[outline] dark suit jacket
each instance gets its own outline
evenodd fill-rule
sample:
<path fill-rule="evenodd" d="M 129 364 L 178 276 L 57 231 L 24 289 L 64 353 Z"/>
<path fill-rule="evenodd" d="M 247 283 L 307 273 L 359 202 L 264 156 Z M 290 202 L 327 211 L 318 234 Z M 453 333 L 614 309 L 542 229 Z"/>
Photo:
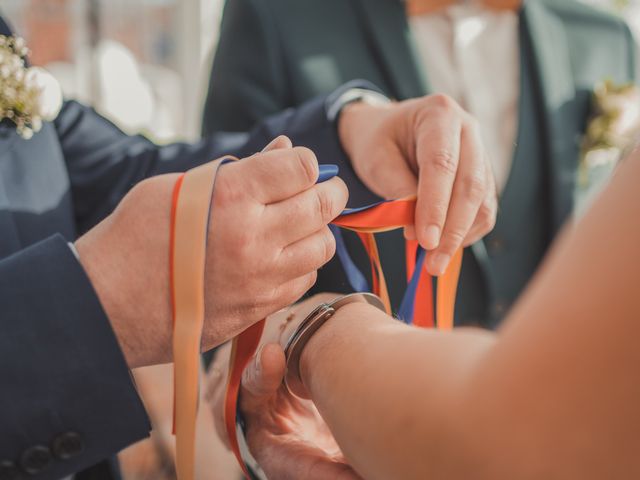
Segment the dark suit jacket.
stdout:
<path fill-rule="evenodd" d="M 203 120 L 203 132 L 243 130 L 268 114 L 297 104 L 353 78 L 370 80 L 392 97 L 404 99 L 433 93 L 428 80 L 418 64 L 402 1 L 395 0 L 227 0 L 218 47 L 214 60 Z M 520 39 L 528 48 L 522 51 L 530 62 L 531 82 L 535 86 L 533 107 L 521 113 L 528 124 L 541 124 L 540 135 L 532 141 L 542 144 L 540 154 L 520 152 L 523 164 L 534 162 L 544 173 L 544 201 L 538 203 L 548 230 L 548 244 L 572 210 L 580 139 L 590 112 L 590 98 L 595 84 L 608 77 L 620 82 L 635 80 L 635 50 L 630 32 L 622 20 L 572 0 L 526 0 L 520 14 Z M 463 270 L 461 289 L 473 293 L 467 298 L 481 310 L 481 319 L 467 318 L 461 322 L 494 327 L 508 310 L 493 285 L 520 276 L 530 261 L 511 254 L 509 261 L 495 262 L 493 257 L 509 253 L 497 230 L 494 239 L 474 245 L 472 254 L 465 254 L 465 266 L 478 265 L 476 275 Z M 382 238 L 381 252 L 396 308 L 405 284 L 402 237 L 397 234 Z M 329 265 L 330 272 L 320 277 L 318 289 L 348 289 L 344 275 L 338 267 Z M 498 222 L 514 226 L 508 217 L 510 210 L 501 203 Z M 371 200 L 352 193 L 350 201 L 351 206 Z M 368 272 L 367 260 L 361 256 L 355 261 L 363 272 Z M 523 185 L 508 185 L 511 191 L 519 191 Z M 358 257 L 356 245 L 349 250 Z M 518 181 L 528 181 L 525 173 Z"/>
<path fill-rule="evenodd" d="M 295 142 L 312 146 L 321 157 L 339 160 L 342 156 L 333 124 L 327 120 L 324 97 L 265 121 L 250 134 L 215 135 L 195 144 L 176 144 L 159 147 L 141 136 L 128 136 L 90 108 L 73 101 L 66 102 L 54 123 L 48 123 L 29 141 L 18 136 L 12 123 L 0 122 L 0 479 L 55 479 L 76 472 L 110 456 L 126 446 L 148 435 L 149 423 L 116 340 L 97 297 L 82 268 L 67 243 L 108 215 L 130 188 L 144 178 L 166 172 L 181 171 L 228 153 L 242 157 L 260 150 L 275 134 L 288 133 Z M 78 478 L 111 478 L 112 472 L 102 470 Z"/>

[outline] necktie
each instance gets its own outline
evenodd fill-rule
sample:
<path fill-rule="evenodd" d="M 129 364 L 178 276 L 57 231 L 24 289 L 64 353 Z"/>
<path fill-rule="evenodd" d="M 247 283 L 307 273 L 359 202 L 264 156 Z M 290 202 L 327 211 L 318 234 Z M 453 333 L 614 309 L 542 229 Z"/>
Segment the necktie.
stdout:
<path fill-rule="evenodd" d="M 470 3 L 468 2 L 461 2 L 457 0 L 405 0 L 406 7 L 406 11 L 409 16 L 431 14 L 457 4 Z M 491 10 L 518 10 L 522 4 L 522 0 L 478 0 L 477 3 Z"/>
<path fill-rule="evenodd" d="M 199 394 L 199 371 L 201 336 L 204 319 L 204 271 L 208 225 L 216 175 L 223 164 L 236 159 L 224 158 L 193 169 L 180 176 L 174 187 L 171 215 L 170 262 L 170 286 L 174 324 L 173 348 L 174 362 L 174 431 L 176 435 L 176 468 L 178 480 L 193 480 L 194 471 L 196 422 Z M 391 308 L 375 240 L 374 233 L 403 227 L 414 223 L 415 197 L 376 204 L 365 208 L 347 210 L 333 222 L 335 226 L 357 231 L 371 260 L 374 293 L 381 297 L 389 315 Z M 247 477 L 248 472 L 240 454 L 236 433 L 237 402 L 242 373 L 258 348 L 264 325 L 263 320 L 248 328 L 233 340 L 225 402 L 225 424 L 233 451 Z M 406 302 L 411 305 L 410 318 L 423 318 L 424 326 L 432 326 L 434 321 L 430 278 L 422 265 L 425 253 L 414 243 L 409 245 L 407 262 L 413 262 L 408 270 L 411 274 Z M 453 308 L 462 255 L 461 250 L 455 254 L 450 267 L 439 281 L 436 303 L 436 317 L 439 328 L 450 329 L 453 324 Z"/>

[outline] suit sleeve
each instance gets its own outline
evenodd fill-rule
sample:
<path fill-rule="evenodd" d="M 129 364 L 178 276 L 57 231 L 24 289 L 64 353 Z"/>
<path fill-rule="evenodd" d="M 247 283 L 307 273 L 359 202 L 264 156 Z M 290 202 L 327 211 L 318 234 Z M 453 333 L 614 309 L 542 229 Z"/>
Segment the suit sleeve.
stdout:
<path fill-rule="evenodd" d="M 204 135 L 222 131 L 247 131 L 267 116 L 293 106 L 293 100 L 287 92 L 291 91 L 284 63 L 281 41 L 276 30 L 276 22 L 268 1 L 260 0 L 228 0 L 223 14 L 220 37 L 213 63 L 203 115 L 203 126 L 202 131 Z"/>
<path fill-rule="evenodd" d="M 112 211 L 129 189 L 142 180 L 155 175 L 186 170 L 224 155 L 247 156 L 259 151 L 273 138 L 281 134 L 288 135 L 295 145 L 307 146 L 317 154 L 320 163 L 334 163 L 340 166 L 343 178 L 350 188 L 360 191 L 363 187 L 353 172 L 339 141 L 335 124 L 327 115 L 327 106 L 345 90 L 354 86 L 375 89 L 369 82 L 356 81 L 345 85 L 330 95 L 313 99 L 295 109 L 289 109 L 265 119 L 249 133 L 222 133 L 214 134 L 196 143 L 178 143 L 162 146 L 155 145 L 143 136 L 128 136 L 91 108 L 74 101 L 67 101 L 54 123 L 65 160 L 70 181 L 78 233 L 82 234 L 100 221 Z"/>
<path fill-rule="evenodd" d="M 149 434 L 150 426 L 142 404 L 137 394 L 124 358 L 104 312 L 82 268 L 66 242 L 61 236 L 54 236 L 0 261 L 0 460 L 0 471 L 8 478 L 58 479 L 96 463 Z"/>

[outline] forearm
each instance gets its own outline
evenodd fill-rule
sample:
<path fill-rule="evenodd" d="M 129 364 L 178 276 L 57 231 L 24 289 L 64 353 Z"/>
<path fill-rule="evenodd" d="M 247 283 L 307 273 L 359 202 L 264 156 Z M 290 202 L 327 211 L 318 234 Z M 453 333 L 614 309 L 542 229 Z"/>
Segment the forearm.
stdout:
<path fill-rule="evenodd" d="M 137 395 L 127 367 L 106 317 L 87 277 L 62 237 L 53 237 L 0 261 L 0 373 L 0 458 L 17 463 L 25 450 L 35 445 L 49 445 L 56 453 L 56 444 L 66 432 L 77 439 L 65 448 L 72 448 L 67 459 L 53 458 L 49 467 L 33 478 L 59 478 L 104 459 L 148 434 L 149 426 L 142 404 Z"/>
<path fill-rule="evenodd" d="M 303 381 L 348 459 L 365 478 L 425 478 L 429 475 L 447 470 L 447 461 L 456 461 L 451 448 L 443 452 L 441 445 L 446 444 L 457 429 L 468 380 L 474 373 L 478 360 L 493 346 L 494 338 L 491 334 L 475 330 L 459 331 L 454 335 L 407 327 L 370 306 L 354 304 L 341 308 L 334 317 L 321 328 L 305 348 L 301 361 Z"/>

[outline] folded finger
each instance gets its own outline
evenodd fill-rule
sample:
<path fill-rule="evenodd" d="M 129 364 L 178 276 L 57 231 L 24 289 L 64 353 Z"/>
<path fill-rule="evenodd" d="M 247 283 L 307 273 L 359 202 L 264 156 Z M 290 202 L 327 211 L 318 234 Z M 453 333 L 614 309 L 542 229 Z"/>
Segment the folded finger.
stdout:
<path fill-rule="evenodd" d="M 241 402 L 244 413 L 251 411 L 257 408 L 259 410 L 265 406 L 264 402 L 275 395 L 283 380 L 285 371 L 285 359 L 284 352 L 281 346 L 277 344 L 265 344 L 256 354 L 253 360 L 245 370 L 242 379 L 242 390 Z"/>
<path fill-rule="evenodd" d="M 455 251 L 459 249 L 470 230 L 486 194 L 486 174 L 483 149 L 478 130 L 474 124 L 468 124 L 463 127 L 461 138 L 461 151 L 460 162 L 443 231 L 439 245 L 434 251 L 430 252 L 427 258 L 427 269 L 433 275 L 440 275 L 444 273 Z"/>
<path fill-rule="evenodd" d="M 328 227 L 324 226 L 319 230 L 304 238 L 289 245 L 282 250 L 279 257 L 275 261 L 280 271 L 275 275 L 284 281 L 304 275 L 317 270 L 330 260 L 333 256 L 336 248 L 335 239 L 332 233 Z"/>
<path fill-rule="evenodd" d="M 238 182 L 235 188 L 243 188 L 259 202 L 265 205 L 287 199 L 313 186 L 318 178 L 319 170 L 318 164 L 315 154 L 309 149 L 302 147 L 278 148 L 257 154 L 237 162 L 226 165 L 222 171 L 234 169 L 234 175 Z"/>
<path fill-rule="evenodd" d="M 270 230 L 276 236 L 275 240 L 281 245 L 288 245 L 304 238 L 323 228 L 339 215 L 345 208 L 348 197 L 347 187 L 341 179 L 335 177 L 330 180 L 313 186 L 301 193 L 283 201 L 269 205 L 265 209 L 265 220 L 274 226 Z"/>
<path fill-rule="evenodd" d="M 417 149 L 419 170 L 418 191 L 418 197 L 416 211 L 416 234 L 421 245 L 428 250 L 436 248 L 439 243 L 449 208 L 451 196 L 458 168 L 460 153 L 461 122 L 458 117 L 443 114 L 438 122 L 433 122 L 422 131 L 418 140 Z"/>
<path fill-rule="evenodd" d="M 479 209 L 471 229 L 463 243 L 465 247 L 475 243 L 492 231 L 495 226 L 498 207 L 498 201 L 497 194 L 493 172 L 489 164 L 486 162 L 487 180 L 487 192 L 484 200 Z"/>

